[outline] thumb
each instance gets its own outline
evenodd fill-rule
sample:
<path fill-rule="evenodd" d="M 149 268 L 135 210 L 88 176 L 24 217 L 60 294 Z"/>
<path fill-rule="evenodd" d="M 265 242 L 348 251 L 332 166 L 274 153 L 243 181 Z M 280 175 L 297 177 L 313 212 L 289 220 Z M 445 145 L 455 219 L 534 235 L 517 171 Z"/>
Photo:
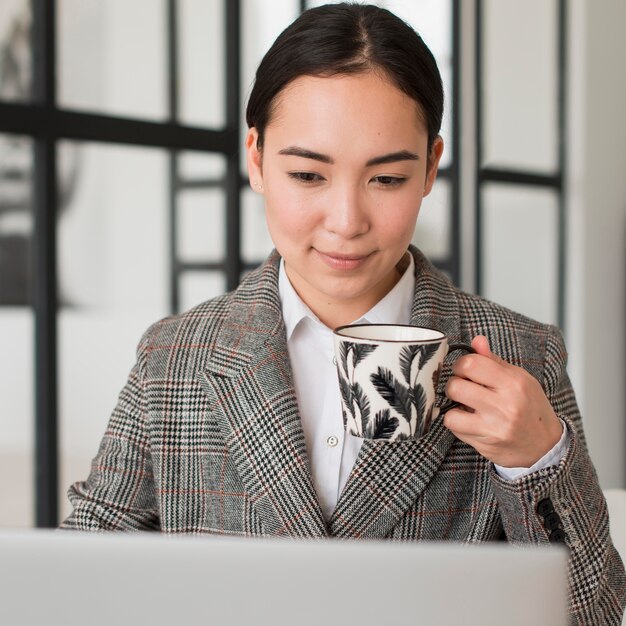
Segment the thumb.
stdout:
<path fill-rule="evenodd" d="M 471 343 L 472 349 L 473 347 L 476 353 L 490 358 L 498 363 L 504 363 L 503 359 L 502 359 L 497 355 L 491 352 L 489 342 L 486 336 L 480 335 L 476 335 L 473 339 Z"/>

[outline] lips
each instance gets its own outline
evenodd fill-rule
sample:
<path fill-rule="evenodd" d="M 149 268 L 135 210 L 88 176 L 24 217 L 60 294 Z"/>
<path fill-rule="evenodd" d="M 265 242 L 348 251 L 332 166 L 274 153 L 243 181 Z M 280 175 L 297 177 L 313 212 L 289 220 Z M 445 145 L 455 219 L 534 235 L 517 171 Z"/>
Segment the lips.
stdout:
<path fill-rule="evenodd" d="M 322 261 L 327 265 L 333 269 L 345 271 L 349 271 L 357 269 L 364 265 L 370 257 L 372 253 L 366 254 L 346 254 L 331 252 L 323 252 L 316 250 L 317 253 Z"/>

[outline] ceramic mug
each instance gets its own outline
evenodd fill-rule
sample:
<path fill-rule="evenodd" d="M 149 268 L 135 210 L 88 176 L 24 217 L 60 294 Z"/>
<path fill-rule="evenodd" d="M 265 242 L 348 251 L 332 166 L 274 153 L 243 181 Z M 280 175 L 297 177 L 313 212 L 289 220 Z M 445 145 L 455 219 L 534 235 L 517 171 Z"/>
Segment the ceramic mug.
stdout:
<path fill-rule="evenodd" d="M 384 324 L 356 324 L 338 327 L 334 331 L 334 346 L 341 397 L 344 425 L 347 432 L 358 437 L 394 441 L 419 438 L 426 434 L 439 413 L 458 405 L 450 401 L 440 408 L 435 406 L 437 386 L 444 360 L 448 353 L 457 350 L 476 352 L 467 344 L 449 344 L 446 334 L 436 330 L 408 325 Z"/>

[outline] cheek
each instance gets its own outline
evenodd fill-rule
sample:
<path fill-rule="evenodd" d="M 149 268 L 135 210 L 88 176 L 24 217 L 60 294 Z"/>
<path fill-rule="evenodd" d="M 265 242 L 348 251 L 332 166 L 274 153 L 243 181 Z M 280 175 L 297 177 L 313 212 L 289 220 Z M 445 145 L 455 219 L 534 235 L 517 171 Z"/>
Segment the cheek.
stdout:
<path fill-rule="evenodd" d="M 376 227 L 378 232 L 384 235 L 386 239 L 390 241 L 395 240 L 399 242 L 410 242 L 413 236 L 421 203 L 421 197 L 418 203 L 415 199 L 415 194 L 411 193 L 402 198 L 397 197 L 395 202 L 390 204 L 386 203 L 376 211 Z"/>
<path fill-rule="evenodd" d="M 274 241 L 289 239 L 301 239 L 306 237 L 314 231 L 317 222 L 316 213 L 309 206 L 305 206 L 297 197 L 291 197 L 286 194 L 277 199 L 271 195 L 266 195 L 265 208 L 266 221 L 271 235 Z"/>

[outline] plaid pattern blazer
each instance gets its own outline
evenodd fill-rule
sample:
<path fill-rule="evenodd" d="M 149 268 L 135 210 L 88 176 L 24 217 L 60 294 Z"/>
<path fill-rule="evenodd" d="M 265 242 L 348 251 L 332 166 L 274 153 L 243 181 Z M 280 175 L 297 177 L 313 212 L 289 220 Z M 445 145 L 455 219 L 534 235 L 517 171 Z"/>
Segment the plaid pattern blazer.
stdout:
<path fill-rule="evenodd" d="M 555 410 L 571 430 L 571 444 L 560 464 L 511 482 L 499 478 L 491 463 L 445 428 L 440 417 L 424 439 L 396 442 L 365 440 L 332 518 L 325 524 L 311 477 L 291 372 L 278 292 L 279 256 L 275 251 L 263 265 L 247 276 L 238 289 L 150 327 L 139 344 L 137 361 L 122 392 L 86 481 L 74 484 L 68 493 L 74 509 L 61 527 L 84 530 L 160 530 L 167 533 L 209 533 L 252 536 L 365 538 L 399 540 L 452 540 L 469 543 L 505 539 L 513 543 L 548 543 L 549 533 L 536 509 L 539 502 L 549 497 L 562 521 L 569 550 L 570 605 L 572 624 L 620 624 L 626 593 L 624 567 L 610 539 L 606 504 L 587 452 L 578 408 L 565 370 L 566 354 L 559 332 L 475 296 L 460 292 L 414 248 L 416 284 L 411 323 L 441 330 L 454 342 L 469 342 L 477 333 L 487 335 L 493 350 L 512 364 L 524 367 L 540 381 Z M 438 392 L 442 400 L 450 369 L 445 363 Z"/>

